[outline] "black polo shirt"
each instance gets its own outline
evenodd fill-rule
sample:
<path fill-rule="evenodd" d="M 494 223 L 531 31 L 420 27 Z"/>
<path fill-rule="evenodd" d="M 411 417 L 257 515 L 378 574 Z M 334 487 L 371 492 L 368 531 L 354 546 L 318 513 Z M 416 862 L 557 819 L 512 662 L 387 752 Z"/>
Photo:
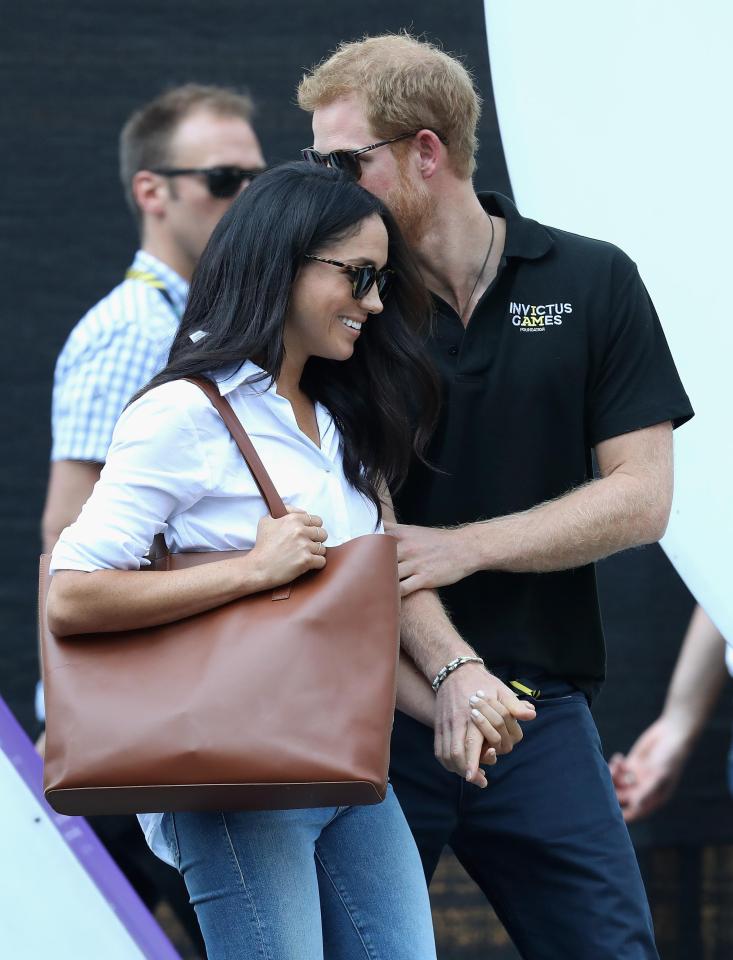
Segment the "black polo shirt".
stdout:
<path fill-rule="evenodd" d="M 509 200 L 498 194 L 480 194 L 484 209 L 507 220 L 506 242 L 496 279 L 480 300 L 466 328 L 452 307 L 436 296 L 437 318 L 428 347 L 442 378 L 443 402 L 441 417 L 427 455 L 438 471 L 414 463 L 405 486 L 395 498 L 400 521 L 429 526 L 448 526 L 515 513 L 562 495 L 592 478 L 591 449 L 603 440 L 668 420 L 678 426 L 694 414 L 677 373 L 655 310 L 633 262 L 614 245 L 550 228 L 521 216 Z M 593 564 L 571 570 L 539 574 L 481 572 L 439 591 L 458 630 L 488 663 L 565 678 L 590 694 L 598 689 L 605 675 L 605 653 Z"/>

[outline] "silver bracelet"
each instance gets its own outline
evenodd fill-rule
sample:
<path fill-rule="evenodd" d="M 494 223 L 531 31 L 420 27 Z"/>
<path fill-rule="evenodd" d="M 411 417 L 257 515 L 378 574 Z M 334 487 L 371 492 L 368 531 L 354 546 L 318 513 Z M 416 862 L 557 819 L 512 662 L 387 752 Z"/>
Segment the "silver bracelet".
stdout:
<path fill-rule="evenodd" d="M 483 659 L 477 656 L 459 656 L 451 661 L 442 668 L 435 677 L 430 685 L 436 694 L 440 686 L 449 675 L 457 669 L 467 663 L 480 663 L 483 667 L 484 663 Z"/>

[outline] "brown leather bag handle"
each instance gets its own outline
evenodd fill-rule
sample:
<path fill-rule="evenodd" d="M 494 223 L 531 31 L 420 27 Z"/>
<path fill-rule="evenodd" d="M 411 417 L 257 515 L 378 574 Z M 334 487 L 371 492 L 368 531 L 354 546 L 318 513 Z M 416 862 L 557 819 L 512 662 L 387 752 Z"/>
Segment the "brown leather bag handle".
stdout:
<path fill-rule="evenodd" d="M 268 507 L 271 516 L 276 519 L 286 516 L 287 510 L 244 428 L 226 398 L 222 397 L 217 388 L 210 380 L 202 377 L 183 378 L 194 384 L 202 390 L 219 413 L 238 447 L 251 472 L 256 484 Z"/>

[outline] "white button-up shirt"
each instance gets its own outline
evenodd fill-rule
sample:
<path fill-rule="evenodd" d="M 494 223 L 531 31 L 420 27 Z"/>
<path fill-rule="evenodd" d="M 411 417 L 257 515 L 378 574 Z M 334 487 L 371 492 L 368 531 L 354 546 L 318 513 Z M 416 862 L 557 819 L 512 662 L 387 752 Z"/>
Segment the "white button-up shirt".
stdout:
<path fill-rule="evenodd" d="M 268 510 L 236 444 L 212 404 L 199 388 L 186 381 L 173 381 L 149 391 L 124 411 L 116 426 L 104 468 L 92 494 L 75 523 L 63 531 L 52 553 L 51 574 L 59 570 L 141 569 L 155 533 L 163 532 L 171 551 L 245 550 L 254 547 L 258 522 Z M 374 505 L 350 485 L 344 476 L 340 436 L 329 413 L 320 403 L 315 406 L 321 441 L 320 448 L 299 429 L 289 400 L 278 395 L 270 378 L 251 385 L 247 379 L 263 372 L 249 360 L 234 371 L 216 378 L 220 393 L 226 396 L 248 433 L 283 502 L 322 517 L 329 546 L 380 530 Z M 160 828 L 162 813 L 139 816 L 152 850 L 170 862 L 170 856 Z"/>

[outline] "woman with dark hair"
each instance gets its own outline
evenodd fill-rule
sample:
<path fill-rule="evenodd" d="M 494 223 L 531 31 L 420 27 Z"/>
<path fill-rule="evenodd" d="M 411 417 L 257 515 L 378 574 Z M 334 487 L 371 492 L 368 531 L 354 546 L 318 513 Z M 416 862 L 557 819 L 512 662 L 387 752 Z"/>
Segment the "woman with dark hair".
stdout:
<path fill-rule="evenodd" d="M 48 619 L 57 635 L 136 628 L 174 621 L 251 593 L 275 587 L 326 563 L 323 543 L 337 544 L 381 528 L 380 490 L 402 481 L 411 454 L 421 455 L 437 406 L 436 386 L 416 333 L 429 319 L 429 299 L 391 216 L 379 200 L 336 171 L 296 163 L 282 166 L 259 178 L 233 205 L 214 232 L 194 276 L 188 306 L 165 369 L 133 400 L 119 420 L 102 476 L 78 520 L 63 533 L 53 553 Z M 414 842 L 390 787 L 386 801 L 375 806 L 209 813 L 141 814 L 149 846 L 183 873 L 212 960 L 221 958 L 430 960 L 435 954 L 426 887 Z M 202 391 L 182 378 L 197 375 L 213 378 L 245 427 L 291 513 L 282 519 L 272 519 L 223 422 Z M 139 572 L 154 536 L 164 530 L 170 551 L 250 551 L 239 557 L 174 571 Z M 411 693 L 400 692 L 402 707 L 420 718 L 431 712 L 432 692 L 412 678 Z"/>

